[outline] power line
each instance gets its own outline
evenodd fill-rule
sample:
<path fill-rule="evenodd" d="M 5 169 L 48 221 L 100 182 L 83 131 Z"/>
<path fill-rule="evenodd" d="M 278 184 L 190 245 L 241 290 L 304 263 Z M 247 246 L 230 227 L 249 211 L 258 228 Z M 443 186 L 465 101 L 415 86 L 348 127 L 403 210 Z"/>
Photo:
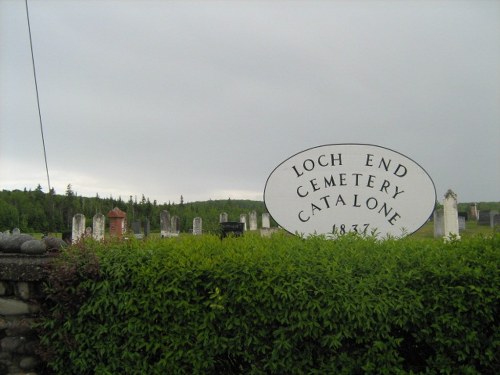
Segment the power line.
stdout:
<path fill-rule="evenodd" d="M 28 5 L 28 1 L 25 0 L 27 20 L 28 26 L 31 53 L 34 78 L 36 94 L 40 126 L 41 135 L 44 155 L 45 164 L 49 191 L 50 194 L 51 189 L 49 173 L 48 166 L 46 148 L 45 144 L 41 113 L 38 88 L 36 75 L 35 62 L 34 57 L 32 40 L 30 24 L 29 15 Z"/>

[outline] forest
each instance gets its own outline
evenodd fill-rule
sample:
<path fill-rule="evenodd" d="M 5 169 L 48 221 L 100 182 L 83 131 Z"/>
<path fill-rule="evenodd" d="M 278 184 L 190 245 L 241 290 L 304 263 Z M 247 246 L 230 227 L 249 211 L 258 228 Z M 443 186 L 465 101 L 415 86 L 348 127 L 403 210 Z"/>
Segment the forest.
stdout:
<path fill-rule="evenodd" d="M 260 228 L 262 213 L 266 211 L 263 201 L 239 200 L 214 200 L 185 203 L 181 195 L 179 203 L 159 203 L 142 195 L 140 199 L 131 196 L 126 201 L 119 197 L 102 198 L 97 193 L 95 197 L 83 197 L 74 192 L 70 183 L 64 195 L 59 195 L 52 189 L 49 193 L 45 193 L 40 185 L 34 190 L 0 190 L 0 231 L 11 230 L 17 227 L 24 233 L 59 233 L 66 232 L 71 230 L 73 214 L 80 213 L 85 214 L 87 226 L 92 226 L 92 218 L 97 213 L 106 214 L 116 206 L 127 213 L 127 221 L 130 226 L 133 221 L 142 221 L 149 220 L 151 231 L 160 231 L 160 212 L 165 209 L 172 215 L 180 217 L 181 232 L 191 231 L 193 219 L 200 216 L 203 220 L 203 232 L 209 232 L 219 230 L 219 213 L 226 212 L 230 221 L 239 221 L 240 214 L 248 214 L 252 211 L 256 211 Z"/>

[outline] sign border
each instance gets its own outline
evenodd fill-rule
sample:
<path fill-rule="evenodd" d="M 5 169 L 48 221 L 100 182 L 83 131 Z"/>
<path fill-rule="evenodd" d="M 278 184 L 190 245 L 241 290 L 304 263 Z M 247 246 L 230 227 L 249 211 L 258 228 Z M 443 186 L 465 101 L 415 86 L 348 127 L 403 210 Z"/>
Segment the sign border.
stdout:
<path fill-rule="evenodd" d="M 369 146 L 387 150 L 395 153 L 400 155 L 416 164 L 419 168 L 423 170 L 431 182 L 434 190 L 434 207 L 429 214 L 429 219 L 434 211 L 436 206 L 437 200 L 437 194 L 435 184 L 433 180 L 425 168 L 424 168 L 417 162 L 410 157 L 400 152 L 387 147 L 373 144 L 365 143 L 332 143 L 315 146 L 305 149 L 294 154 L 284 160 L 277 165 L 271 172 L 268 176 L 264 187 L 263 198 L 264 203 L 266 210 L 270 215 L 273 220 L 278 224 L 280 228 L 293 235 L 297 235 L 289 231 L 278 222 L 273 216 L 271 212 L 270 212 L 266 203 L 266 189 L 270 178 L 278 168 L 289 160 L 302 153 L 318 148 L 330 146 Z M 427 221 L 419 227 L 412 232 L 406 233 L 404 237 L 406 237 L 418 231 L 425 225 Z"/>

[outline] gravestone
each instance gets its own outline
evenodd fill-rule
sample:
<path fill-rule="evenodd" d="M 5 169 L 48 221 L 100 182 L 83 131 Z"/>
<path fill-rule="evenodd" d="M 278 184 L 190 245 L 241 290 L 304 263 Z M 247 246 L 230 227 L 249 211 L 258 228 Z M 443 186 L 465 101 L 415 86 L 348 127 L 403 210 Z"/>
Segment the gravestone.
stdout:
<path fill-rule="evenodd" d="M 500 227 L 500 214 L 495 214 L 493 217 L 493 227 L 495 228 Z"/>
<path fill-rule="evenodd" d="M 105 227 L 105 215 L 99 213 L 93 216 L 93 238 L 97 241 L 101 241 L 104 239 Z"/>
<path fill-rule="evenodd" d="M 450 188 L 445 195 L 445 198 L 443 202 L 444 214 L 444 237 L 448 239 L 451 237 L 460 238 L 459 233 L 458 215 L 457 204 L 457 196 Z"/>
<path fill-rule="evenodd" d="M 225 212 L 224 212 L 220 214 L 219 219 L 219 223 L 223 223 L 228 222 L 228 214 Z"/>
<path fill-rule="evenodd" d="M 228 235 L 232 235 L 237 237 L 242 236 L 244 231 L 244 227 L 243 223 L 239 222 L 222 222 L 221 224 L 220 222 L 221 230 L 221 238 L 224 238 L 228 236 Z"/>
<path fill-rule="evenodd" d="M 247 231 L 247 215 L 245 214 L 240 214 L 240 222 L 244 224 L 244 231 Z"/>
<path fill-rule="evenodd" d="M 180 218 L 177 216 L 172 216 L 171 219 L 171 236 L 178 236 L 180 232 Z"/>
<path fill-rule="evenodd" d="M 149 219 L 145 219 L 144 224 L 144 235 L 145 237 L 149 236 L 150 232 L 150 221 Z"/>
<path fill-rule="evenodd" d="M 19 235 L 21 232 L 19 228 L 15 228 L 12 230 L 12 234 L 15 235 Z"/>
<path fill-rule="evenodd" d="M 478 225 L 490 225 L 490 211 L 488 210 L 483 210 L 479 212 L 478 221 Z"/>
<path fill-rule="evenodd" d="M 262 216 L 262 229 L 269 229 L 270 227 L 270 214 L 268 213 L 263 213 Z"/>
<path fill-rule="evenodd" d="M 477 210 L 477 205 L 478 204 L 474 203 L 472 204 L 471 204 L 469 209 L 470 219 L 473 220 L 477 221 L 479 216 L 478 209 Z"/>
<path fill-rule="evenodd" d="M 160 230 L 161 236 L 162 238 L 167 237 L 169 237 L 171 232 L 171 223 L 170 214 L 168 211 L 164 210 L 160 212 Z"/>
<path fill-rule="evenodd" d="M 202 233 L 202 218 L 200 217 L 195 217 L 193 220 L 193 235 L 201 235 Z"/>
<path fill-rule="evenodd" d="M 138 220 L 132 222 L 132 230 L 135 237 L 135 238 L 140 239 L 144 238 L 143 237 L 141 225 L 140 221 L 136 221 Z"/>
<path fill-rule="evenodd" d="M 495 215 L 499 214 L 499 212 L 495 210 L 487 210 L 483 211 L 480 211 L 479 214 L 478 224 L 481 225 L 485 225 L 489 226 L 493 228 L 494 226 L 494 219 Z"/>
<path fill-rule="evenodd" d="M 85 230 L 85 237 L 92 237 L 92 227 L 86 227 Z"/>
<path fill-rule="evenodd" d="M 439 238 L 444 236 L 444 213 L 443 209 L 439 209 L 435 210 L 433 215 L 434 225 L 434 236 L 435 238 Z"/>
<path fill-rule="evenodd" d="M 72 223 L 72 243 L 74 244 L 76 243 L 84 236 L 85 232 L 85 216 L 82 214 L 76 214 L 73 216 Z"/>
<path fill-rule="evenodd" d="M 464 231 L 466 228 L 466 217 L 464 216 L 458 216 L 458 223 L 459 231 Z"/>
<path fill-rule="evenodd" d="M 115 236 L 121 238 L 126 231 L 126 213 L 121 210 L 117 207 L 113 208 L 115 209 L 109 211 L 107 215 L 110 223 L 109 232 L 111 236 Z"/>
<path fill-rule="evenodd" d="M 252 232 L 253 231 L 257 230 L 258 225 L 257 222 L 257 212 L 255 211 L 251 211 L 249 215 L 249 228 Z"/>

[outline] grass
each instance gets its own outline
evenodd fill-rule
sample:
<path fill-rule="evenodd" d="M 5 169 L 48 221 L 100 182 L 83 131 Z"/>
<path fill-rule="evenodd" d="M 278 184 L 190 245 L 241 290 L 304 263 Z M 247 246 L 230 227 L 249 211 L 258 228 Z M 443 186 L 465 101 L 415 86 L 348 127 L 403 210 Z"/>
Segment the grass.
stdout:
<path fill-rule="evenodd" d="M 468 237 L 476 235 L 489 235 L 499 231 L 500 229 L 499 227 L 494 228 L 494 229 L 488 226 L 479 225 L 474 221 L 466 221 L 466 229 L 460 232 L 461 237 Z M 434 238 L 434 221 L 428 222 L 417 231 L 411 235 L 411 237 L 418 238 Z"/>

